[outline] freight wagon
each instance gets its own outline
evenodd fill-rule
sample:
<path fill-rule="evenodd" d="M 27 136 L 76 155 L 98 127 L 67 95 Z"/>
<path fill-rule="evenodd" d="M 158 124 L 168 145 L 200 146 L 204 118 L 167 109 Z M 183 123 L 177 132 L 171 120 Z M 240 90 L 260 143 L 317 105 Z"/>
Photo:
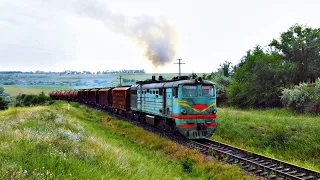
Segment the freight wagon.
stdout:
<path fill-rule="evenodd" d="M 143 122 L 169 132 L 177 132 L 190 139 L 197 139 L 206 138 L 212 136 L 216 128 L 216 88 L 214 83 L 200 78 L 196 79 L 191 79 L 188 77 L 179 77 L 174 80 L 165 81 L 161 75 L 157 81 L 153 75 L 152 79 L 147 81 L 139 81 L 135 84 L 131 86 L 87 89 L 51 92 L 49 95 L 55 99 L 61 99 L 75 101 L 106 110 L 111 113 L 114 113 L 134 120 Z"/>

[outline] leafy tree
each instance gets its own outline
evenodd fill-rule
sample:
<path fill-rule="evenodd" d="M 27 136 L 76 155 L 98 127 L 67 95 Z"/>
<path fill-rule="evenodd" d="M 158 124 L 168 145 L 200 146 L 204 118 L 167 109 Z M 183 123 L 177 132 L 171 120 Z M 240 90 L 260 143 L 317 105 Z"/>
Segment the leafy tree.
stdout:
<path fill-rule="evenodd" d="M 296 24 L 288 29 L 287 32 L 283 32 L 278 40 L 273 39 L 269 46 L 278 52 L 282 54 L 284 60 L 296 63 L 297 66 L 296 73 L 294 73 L 294 83 L 297 84 L 304 81 L 305 82 L 309 80 L 315 82 L 316 77 L 319 76 L 320 68 L 320 28 L 316 29 L 313 29 L 309 27 L 298 25 Z"/>
<path fill-rule="evenodd" d="M 232 69 L 231 63 L 230 61 L 226 61 L 222 64 L 220 64 L 220 69 L 219 67 L 218 72 L 221 72 L 225 77 L 229 77 Z"/>
<path fill-rule="evenodd" d="M 8 102 L 3 99 L 1 95 L 0 98 L 0 110 L 3 110 L 8 109 Z"/>
<path fill-rule="evenodd" d="M 203 79 L 207 80 L 207 74 L 203 74 L 202 76 L 202 80 Z"/>
<path fill-rule="evenodd" d="M 207 79 L 210 80 L 211 80 L 215 77 L 216 73 L 212 72 L 211 74 L 207 75 Z"/>
<path fill-rule="evenodd" d="M 217 87 L 217 93 L 225 93 L 228 86 L 230 85 L 231 79 L 230 77 L 227 77 L 221 74 L 217 74 L 217 76 L 216 74 L 212 80 L 216 85 Z"/>
<path fill-rule="evenodd" d="M 11 98 L 9 93 L 5 92 L 3 87 L 0 87 L 0 96 L 1 96 L 3 97 L 1 98 L 9 103 L 11 102 Z"/>
<path fill-rule="evenodd" d="M 232 80 L 227 92 L 231 104 L 236 105 L 242 107 L 258 107 L 262 108 L 267 107 L 281 106 L 280 98 L 279 97 L 281 94 L 281 90 L 291 82 L 288 78 L 295 68 L 294 64 L 287 62 L 282 62 L 281 57 L 278 53 L 267 53 L 263 51 L 261 47 L 257 46 L 253 51 L 248 51 L 246 56 L 242 60 L 242 65 L 237 67 L 233 76 L 233 80 Z"/>
<path fill-rule="evenodd" d="M 196 73 L 192 73 L 192 74 L 188 76 L 192 78 L 192 79 L 196 79 L 197 78 L 197 74 Z"/>

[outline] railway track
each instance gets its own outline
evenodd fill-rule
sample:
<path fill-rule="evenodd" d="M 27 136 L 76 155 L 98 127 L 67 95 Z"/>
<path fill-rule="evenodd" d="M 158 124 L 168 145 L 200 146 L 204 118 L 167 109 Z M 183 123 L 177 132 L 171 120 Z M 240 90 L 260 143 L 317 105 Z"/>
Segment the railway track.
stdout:
<path fill-rule="evenodd" d="M 182 145 L 187 146 L 190 148 L 199 150 L 203 154 L 215 157 L 214 158 L 228 162 L 230 164 L 237 164 L 242 167 L 245 171 L 255 174 L 255 175 L 269 179 L 279 179 L 316 180 L 320 180 L 320 173 L 312 170 L 295 165 L 258 154 L 239 148 L 226 144 L 216 141 L 208 139 L 194 140 L 189 140 L 181 136 L 166 132 L 140 122 L 132 121 L 130 119 L 122 117 L 123 116 L 115 115 L 120 119 L 130 122 L 147 130 L 157 134 L 160 136 L 171 140 Z"/>
<path fill-rule="evenodd" d="M 214 158 L 228 162 L 230 164 L 237 164 L 243 169 L 248 172 L 256 175 L 262 177 L 269 179 L 279 179 L 316 180 L 320 180 L 320 173 L 315 171 L 292 164 L 278 160 L 265 156 L 258 154 L 239 148 L 226 144 L 216 141 L 208 139 L 194 140 L 190 140 L 178 135 L 166 132 L 141 122 L 135 121 L 117 114 L 112 113 L 93 106 L 88 107 L 101 110 L 122 120 L 127 121 L 135 125 L 143 128 L 156 134 L 160 136 L 171 140 L 177 143 L 190 148 L 199 150 L 203 154 L 214 157 Z"/>
<path fill-rule="evenodd" d="M 268 157 L 258 154 L 239 148 L 226 144 L 212 140 L 208 139 L 203 139 L 201 140 L 193 140 L 189 142 L 192 148 L 197 149 L 202 153 L 213 156 L 219 159 L 222 159 L 226 161 L 231 164 L 236 164 L 240 165 L 243 169 L 256 175 L 270 179 L 288 179 L 311 180 L 320 180 L 320 173 L 306 168 L 301 167 L 288 163 Z"/>

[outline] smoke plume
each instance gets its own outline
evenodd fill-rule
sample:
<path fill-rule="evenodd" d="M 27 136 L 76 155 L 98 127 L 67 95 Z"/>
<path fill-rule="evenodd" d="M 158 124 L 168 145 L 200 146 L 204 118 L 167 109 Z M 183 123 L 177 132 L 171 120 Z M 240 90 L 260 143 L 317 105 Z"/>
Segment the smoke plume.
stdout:
<path fill-rule="evenodd" d="M 144 49 L 144 53 L 146 57 L 150 60 L 155 67 L 164 65 L 174 60 L 176 52 L 177 40 L 177 33 L 174 27 L 169 24 L 167 20 L 163 18 L 155 19 L 151 17 L 147 16 L 142 16 L 130 19 L 124 15 L 119 13 L 115 13 L 109 10 L 105 3 L 99 0 L 75 0 L 75 4 L 77 13 L 84 16 L 101 21 L 110 29 L 115 32 L 120 33 L 135 42 Z"/>

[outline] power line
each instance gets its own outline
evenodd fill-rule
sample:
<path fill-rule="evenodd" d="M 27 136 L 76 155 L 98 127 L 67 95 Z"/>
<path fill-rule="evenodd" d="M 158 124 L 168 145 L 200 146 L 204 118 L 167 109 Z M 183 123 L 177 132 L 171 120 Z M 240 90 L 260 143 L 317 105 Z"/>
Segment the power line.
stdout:
<path fill-rule="evenodd" d="M 118 80 L 119 78 L 120 80 L 120 86 L 122 86 L 122 76 L 119 76 Z"/>
<path fill-rule="evenodd" d="M 181 64 L 185 64 L 186 63 L 181 63 L 181 60 L 183 59 L 176 59 L 180 62 L 178 63 L 173 63 L 175 64 L 179 64 L 179 78 L 181 75 Z"/>

